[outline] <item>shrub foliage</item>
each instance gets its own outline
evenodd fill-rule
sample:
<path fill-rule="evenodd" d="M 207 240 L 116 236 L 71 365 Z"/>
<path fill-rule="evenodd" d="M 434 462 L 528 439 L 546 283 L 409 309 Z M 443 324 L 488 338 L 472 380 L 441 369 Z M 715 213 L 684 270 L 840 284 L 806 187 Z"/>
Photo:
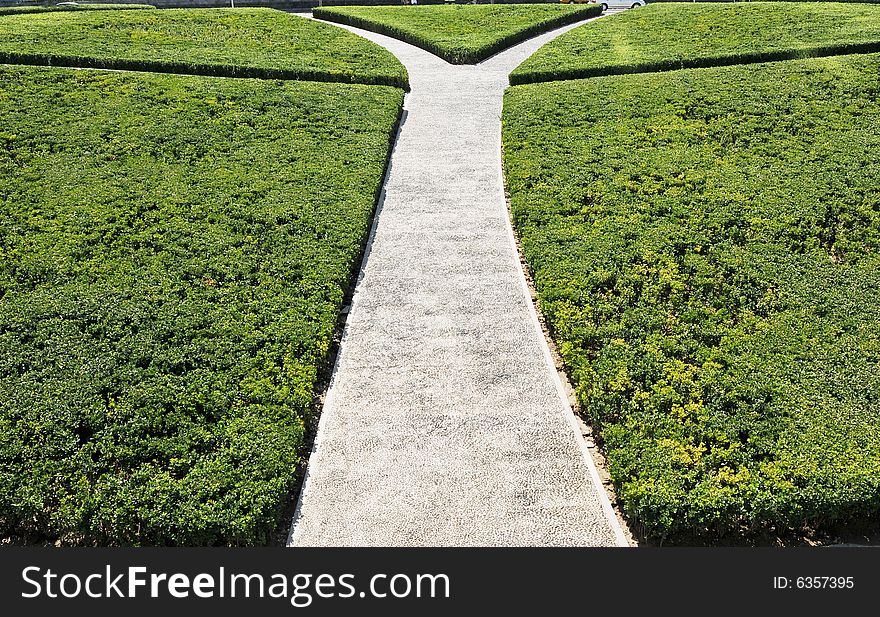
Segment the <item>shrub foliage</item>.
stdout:
<path fill-rule="evenodd" d="M 727 534 L 787 529 L 877 516 L 880 511 L 880 168 L 875 163 L 880 155 L 880 55 L 864 55 L 517 86 L 507 92 L 504 109 L 504 158 L 514 220 L 546 316 L 572 378 L 584 412 L 598 425 L 624 509 L 648 537 L 683 540 L 695 537 L 723 539 Z"/>
<path fill-rule="evenodd" d="M 326 360 L 336 319 L 367 234 L 403 95 L 397 88 L 304 82 L 278 82 L 18 67 L 0 69 L 0 531 L 17 535 L 40 534 L 70 543 L 129 544 L 252 544 L 265 542 L 289 496 L 318 372 Z"/>
<path fill-rule="evenodd" d="M 30 5 L 0 6 L 0 16 L 4 15 L 34 13 L 90 10 L 122 10 L 155 9 L 153 5 L 145 4 L 125 3 L 121 4 L 101 3 L 95 3 L 93 4 L 61 5 Z"/>
<path fill-rule="evenodd" d="M 843 54 L 880 51 L 880 6 L 826 2 L 794 3 L 786 2 L 750 3 L 676 3 L 654 4 L 601 19 L 568 32 L 544 46 L 519 66 L 510 76 L 511 85 L 607 75 L 657 71 L 694 67 L 706 67 Z"/>
<path fill-rule="evenodd" d="M 394 37 L 422 48 L 453 64 L 471 64 L 479 62 L 504 49 L 548 30 L 601 14 L 601 5 L 561 5 L 529 4 L 525 5 L 471 5 L 425 6 L 349 7 L 315 8 L 313 14 L 317 18 L 349 25 Z"/>
<path fill-rule="evenodd" d="M 0 22 L 0 63 L 83 67 L 238 77 L 256 77 L 274 79 L 295 79 L 390 85 L 408 88 L 406 71 L 390 52 L 342 29 L 278 11 L 258 9 L 175 9 L 148 11 L 74 11 L 5 16 Z"/>

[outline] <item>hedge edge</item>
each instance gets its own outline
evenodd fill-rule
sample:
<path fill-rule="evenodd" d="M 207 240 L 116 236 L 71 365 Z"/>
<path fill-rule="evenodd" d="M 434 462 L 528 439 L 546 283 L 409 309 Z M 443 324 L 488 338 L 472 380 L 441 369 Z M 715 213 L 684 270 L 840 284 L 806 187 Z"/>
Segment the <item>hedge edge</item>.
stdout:
<path fill-rule="evenodd" d="M 47 54 L 31 54 L 0 51 L 0 64 L 4 64 L 131 71 L 230 78 L 250 78 L 272 80 L 293 80 L 398 87 L 409 93 L 410 87 L 406 73 L 402 76 L 376 76 L 364 77 L 349 73 L 311 70 L 278 69 L 215 64 L 190 64 L 184 63 L 141 60 L 107 59 Z"/>
<path fill-rule="evenodd" d="M 403 31 L 393 26 L 372 22 L 363 18 L 334 12 L 331 8 L 313 8 L 313 17 L 323 20 L 359 28 L 398 39 L 423 49 L 452 64 L 475 64 L 484 60 L 507 48 L 550 30 L 583 20 L 599 16 L 602 12 L 601 4 L 583 6 L 579 11 L 559 16 L 531 26 L 521 31 L 501 39 L 477 51 L 465 51 L 454 53 L 444 51 L 432 42 L 417 35 Z"/>
<path fill-rule="evenodd" d="M 520 73 L 512 72 L 509 77 L 510 86 L 598 77 L 642 73 L 662 72 L 692 68 L 706 68 L 824 57 L 839 55 L 862 54 L 880 52 L 880 41 L 873 42 L 847 43 L 794 50 L 787 50 L 676 60 L 669 60 L 628 65 L 617 65 L 557 71 L 532 71 Z"/>
<path fill-rule="evenodd" d="M 87 10 L 137 10 L 156 9 L 155 6 L 147 4 L 117 4 L 111 2 L 107 3 L 98 3 L 96 8 L 90 8 L 95 5 L 86 4 L 73 6 L 55 5 L 56 6 L 35 5 L 11 6 L 0 7 L 0 16 L 43 13 L 54 12 L 69 12 Z"/>
<path fill-rule="evenodd" d="M 357 255 L 352 261 L 347 281 L 343 289 L 343 300 L 337 308 L 337 314 L 332 337 L 326 355 L 318 365 L 318 377 L 314 388 L 312 401 L 308 408 L 308 414 L 296 477 L 287 491 L 288 501 L 278 506 L 276 518 L 278 522 L 275 529 L 276 533 L 286 539 L 289 534 L 294 513 L 286 510 L 293 503 L 297 512 L 305 483 L 305 470 L 314 452 L 314 443 L 318 422 L 323 411 L 323 402 L 329 388 L 333 370 L 338 360 L 339 349 L 343 331 L 347 321 L 347 314 L 342 312 L 342 307 L 351 304 L 357 281 L 363 268 L 368 249 L 374 237 L 376 218 L 382 200 L 396 142 L 398 138 L 405 112 L 402 102 L 398 107 L 396 118 L 388 134 L 386 155 L 380 182 L 374 192 L 369 227 L 361 241 Z"/>

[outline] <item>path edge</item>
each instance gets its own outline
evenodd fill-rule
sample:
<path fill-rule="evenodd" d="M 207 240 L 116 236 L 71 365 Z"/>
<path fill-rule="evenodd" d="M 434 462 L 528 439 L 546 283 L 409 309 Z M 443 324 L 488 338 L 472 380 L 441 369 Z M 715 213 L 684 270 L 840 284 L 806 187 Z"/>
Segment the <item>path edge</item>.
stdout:
<path fill-rule="evenodd" d="M 613 506 L 607 490 L 601 479 L 596 461 L 590 451 L 569 398 L 569 394 L 573 389 L 566 376 L 562 374 L 557 365 L 548 338 L 549 334 L 542 325 L 536 304 L 536 298 L 525 272 L 527 266 L 514 230 L 510 198 L 504 173 L 503 156 L 503 147 L 501 143 L 501 133 L 499 129 L 499 151 L 501 155 L 501 163 L 498 170 L 504 192 L 504 198 L 506 205 L 505 220 L 508 240 L 517 262 L 517 268 L 521 291 L 525 298 L 528 308 L 529 318 L 535 331 L 545 363 L 563 407 L 561 411 L 586 464 L 604 514 L 614 534 L 617 547 L 632 547 L 635 543 L 633 534 L 624 530 L 624 525 Z"/>
<path fill-rule="evenodd" d="M 405 94 L 392 135 L 381 183 L 376 199 L 372 220 L 360 262 L 351 284 L 351 299 L 348 312 L 343 323 L 337 350 L 333 362 L 330 378 L 327 384 L 325 397 L 318 411 L 319 415 L 312 445 L 307 457 L 303 457 L 305 469 L 299 490 L 285 546 L 294 547 L 294 542 L 302 515 L 302 505 L 311 477 L 312 466 L 310 464 L 321 443 L 326 432 L 324 428 L 329 415 L 327 411 L 335 401 L 336 381 L 343 353 L 343 342 L 357 298 L 357 287 L 364 275 L 366 265 L 373 248 L 380 215 L 385 203 L 387 183 L 393 163 L 393 155 L 408 114 L 406 103 L 407 94 Z"/>
<path fill-rule="evenodd" d="M 524 300 L 547 369 L 562 407 L 559 411 L 563 414 L 587 468 L 603 513 L 615 540 L 615 547 L 626 548 L 638 545 L 632 533 L 624 529 L 625 523 L 614 507 L 599 473 L 598 465 L 588 447 L 569 397 L 571 385 L 557 366 L 551 347 L 551 341 L 541 322 L 526 272 L 527 267 L 520 249 L 513 225 L 509 194 L 504 171 L 502 135 L 502 118 L 498 117 L 495 147 L 499 157 L 496 169 L 500 182 L 504 203 L 502 216 Z M 306 463 L 306 468 L 287 539 L 286 546 L 295 548 L 302 517 L 302 506 L 310 481 L 312 468 L 310 464 L 322 441 L 329 409 L 335 400 L 335 384 L 342 354 L 342 339 L 339 345 L 340 350 L 335 360 L 325 400 L 322 406 L 312 448 Z M 394 152 L 407 115 L 407 92 L 383 179 L 382 186 L 370 230 L 366 249 L 362 258 L 355 286 L 360 282 L 367 261 L 371 252 L 381 211 L 386 197 L 386 188 L 391 169 Z M 554 32 L 550 30 L 532 36 L 472 65 L 477 66 L 537 37 Z M 349 313 L 345 320 L 345 332 L 356 301 L 356 294 L 352 299 Z M 330 22 L 347 29 L 359 27 L 354 25 L 337 22 Z M 373 33 L 400 41 L 401 39 L 379 32 L 366 30 Z M 582 21 L 586 23 L 605 16 L 601 14 Z M 432 53 L 408 41 L 402 42 Z M 562 28 L 581 23 L 575 22 L 557 27 Z"/>

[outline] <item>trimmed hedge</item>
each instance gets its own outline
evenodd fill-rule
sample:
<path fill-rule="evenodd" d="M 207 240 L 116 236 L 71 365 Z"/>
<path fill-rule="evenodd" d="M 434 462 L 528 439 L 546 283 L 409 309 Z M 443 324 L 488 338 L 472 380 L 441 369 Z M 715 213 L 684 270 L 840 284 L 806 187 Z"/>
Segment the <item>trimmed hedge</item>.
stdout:
<path fill-rule="evenodd" d="M 508 5 L 397 6 L 393 7 L 347 7 L 315 8 L 312 15 L 319 19 L 349 25 L 396 38 L 426 50 L 453 64 L 472 64 L 477 63 L 513 45 L 555 28 L 601 14 L 601 5 L 550 5 L 542 4 Z"/>
<path fill-rule="evenodd" d="M 510 75 L 511 85 L 612 75 L 729 65 L 880 51 L 880 10 L 877 6 L 824 2 L 802 3 L 769 2 L 755 3 L 664 3 L 622 13 L 573 30 L 548 43 L 520 65 Z"/>
<path fill-rule="evenodd" d="M 0 16 L 18 14 L 28 14 L 50 12 L 77 11 L 88 10 L 122 10 L 155 9 L 154 5 L 144 4 L 112 4 L 96 3 L 94 4 L 69 5 L 29 6 L 0 6 Z"/>
<path fill-rule="evenodd" d="M 93 4 L 69 5 L 59 5 L 11 6 L 0 6 L 0 16 L 7 15 L 73 11 L 96 10 L 134 10 L 155 9 L 154 5 L 144 4 L 114 4 L 97 3 Z"/>
<path fill-rule="evenodd" d="M 536 284 L 541 307 L 575 385 L 581 407 L 599 429 L 624 512 L 646 537 L 670 542 L 711 541 L 873 519 L 880 515 L 880 214 L 879 54 L 603 78 L 513 87 L 506 93 L 503 122 L 504 161 L 515 225 Z"/>
<path fill-rule="evenodd" d="M 406 70 L 390 52 L 349 32 L 275 10 L 258 9 L 174 9 L 150 11 L 78 11 L 5 16 L 0 23 L 0 63 L 82 67 L 232 77 L 252 77 L 268 79 L 294 79 L 395 86 L 409 89 Z"/>
<path fill-rule="evenodd" d="M 319 371 L 325 368 L 337 317 L 362 253 L 403 99 L 401 89 L 309 82 L 278 82 L 0 66 L 0 535 L 61 540 L 64 544 L 264 544 L 277 526 L 281 510 L 288 504 Z"/>

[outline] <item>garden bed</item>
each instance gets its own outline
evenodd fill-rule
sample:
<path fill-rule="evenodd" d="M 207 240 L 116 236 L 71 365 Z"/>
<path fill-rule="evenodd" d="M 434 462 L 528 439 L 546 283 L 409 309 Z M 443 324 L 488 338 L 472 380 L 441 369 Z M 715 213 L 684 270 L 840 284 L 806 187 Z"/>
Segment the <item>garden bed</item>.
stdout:
<path fill-rule="evenodd" d="M 73 11 L 4 16 L 0 24 L 0 63 L 82 67 L 237 77 L 256 77 L 270 79 L 293 79 L 388 85 L 408 88 L 406 71 L 390 52 L 342 29 L 270 9 L 171 9 L 150 11 Z"/>
<path fill-rule="evenodd" d="M 394 37 L 424 49 L 453 64 L 474 64 L 519 42 L 564 25 L 599 15 L 602 8 L 598 5 L 524 4 L 520 5 L 497 5 L 403 6 L 377 7 L 341 7 L 317 8 L 312 12 L 316 18 L 345 24 Z"/>
<path fill-rule="evenodd" d="M 725 542 L 756 534 L 799 532 L 835 523 L 874 519 L 880 512 L 880 170 L 874 163 L 880 156 L 878 85 L 880 55 L 860 55 L 767 64 L 600 78 L 513 87 L 506 94 L 503 123 L 504 161 L 515 225 L 538 290 L 539 302 L 576 388 L 582 410 L 599 429 L 623 510 L 644 537 L 661 541 Z"/>
<path fill-rule="evenodd" d="M 568 32 L 544 46 L 511 73 L 511 85 L 619 74 L 661 71 L 693 67 L 706 67 L 844 54 L 880 51 L 880 6 L 874 5 L 828 2 L 777 2 L 749 3 L 672 3 L 654 4 L 601 19 Z"/>
<path fill-rule="evenodd" d="M 401 89 L 377 86 L 204 78 L 27 67 L 0 67 L 0 529 L 3 535 L 76 544 L 265 544 L 289 500 L 319 372 L 325 368 L 337 318 L 366 240 L 403 98 Z"/>

